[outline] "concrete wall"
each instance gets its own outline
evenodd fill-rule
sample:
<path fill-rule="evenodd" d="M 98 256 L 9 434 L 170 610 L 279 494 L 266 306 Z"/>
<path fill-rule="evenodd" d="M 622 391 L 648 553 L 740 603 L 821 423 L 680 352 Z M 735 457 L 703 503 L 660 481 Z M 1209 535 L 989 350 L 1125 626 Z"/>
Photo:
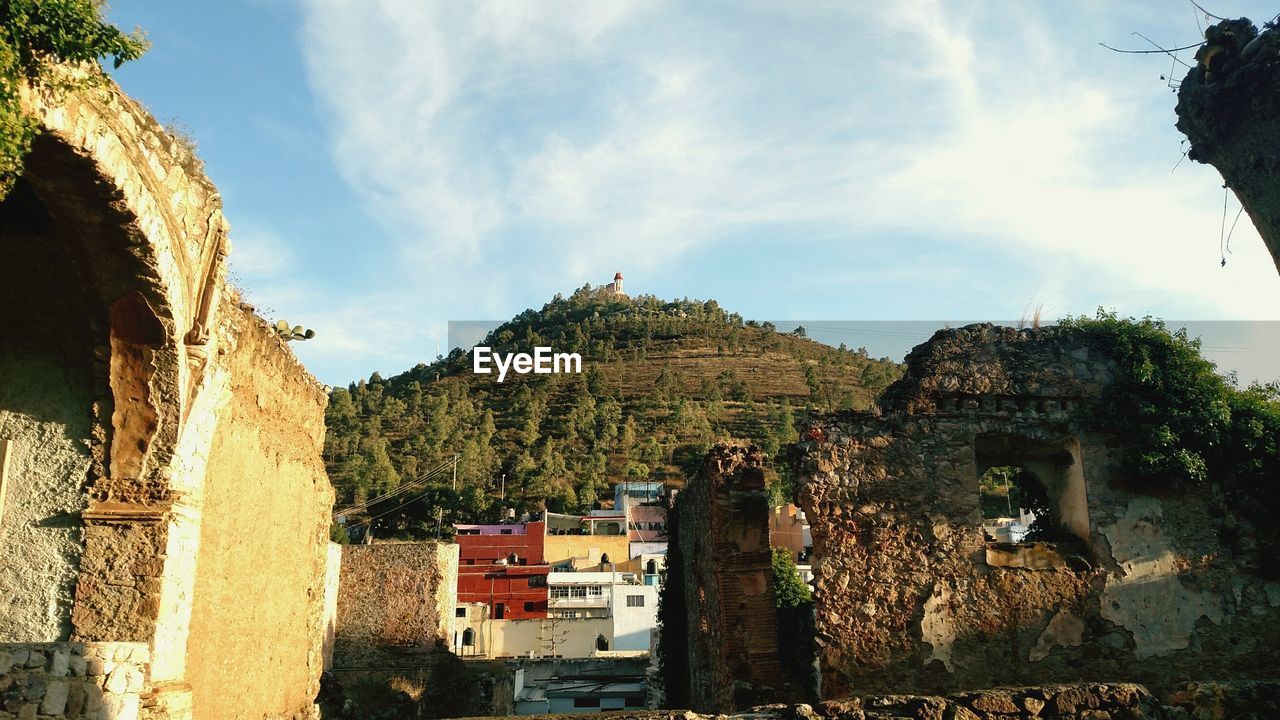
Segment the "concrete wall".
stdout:
<path fill-rule="evenodd" d="M 219 409 L 208 462 L 187 658 L 186 678 L 193 688 L 193 707 L 198 718 L 241 718 L 246 707 L 265 713 L 291 715 L 312 705 L 322 664 L 323 610 L 328 534 L 333 495 L 321 462 L 325 394 L 261 320 L 230 300 L 224 310 L 230 398 Z M 297 598 L 310 598 L 314 601 L 301 605 Z"/>
<path fill-rule="evenodd" d="M 342 557 L 342 545 L 330 542 L 327 547 L 324 592 L 323 629 L 322 652 L 324 670 L 330 670 L 333 666 L 333 649 L 336 638 L 338 598 L 340 590 L 340 581 Z"/>
<path fill-rule="evenodd" d="M 367 668 L 402 665 L 432 653 L 437 642 L 451 643 L 454 610 L 457 603 L 458 546 L 453 543 L 423 542 L 399 542 L 344 546 L 338 595 L 334 663 L 335 668 Z"/>
<path fill-rule="evenodd" d="M 563 619 L 539 619 L 496 621 L 483 622 L 481 639 L 486 641 L 490 657 L 526 657 L 530 655 L 537 657 L 590 658 L 596 654 L 596 641 L 599 634 L 609 638 L 612 633 L 612 621 L 608 618 L 585 618 Z"/>
<path fill-rule="evenodd" d="M 647 652 L 651 650 L 652 638 L 657 626 L 658 588 L 651 585 L 612 585 L 612 624 L 610 649 L 616 651 L 642 651 Z M 640 596 L 644 605 L 633 607 L 628 605 L 628 596 Z"/>

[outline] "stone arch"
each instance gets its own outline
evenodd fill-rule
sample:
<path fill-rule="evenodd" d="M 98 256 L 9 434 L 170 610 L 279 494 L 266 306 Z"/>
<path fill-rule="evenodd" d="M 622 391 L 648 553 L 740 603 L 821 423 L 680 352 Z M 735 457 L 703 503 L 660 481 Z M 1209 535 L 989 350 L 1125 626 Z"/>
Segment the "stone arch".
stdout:
<path fill-rule="evenodd" d="M 79 505 L 67 508 L 61 520 L 75 536 L 74 589 L 63 593 L 71 607 L 56 636 L 0 638 L 30 641 L 136 642 L 149 644 L 149 683 L 181 683 L 197 548 L 208 434 L 187 427 L 193 408 L 213 409 L 225 397 L 226 375 L 207 361 L 218 340 L 211 332 L 226 273 L 227 230 L 218 195 L 190 151 L 109 81 L 59 96 L 25 89 L 22 100 L 42 123 L 4 216 L 18 221 L 0 232 L 41 241 L 7 246 L 33 271 L 27 282 L 32 304 L 43 298 L 62 298 L 69 334 L 60 363 L 76 379 L 83 419 L 75 431 L 88 456 L 63 481 L 82 489 Z M 3 441 L 5 407 L 0 403 L 0 437 Z"/>

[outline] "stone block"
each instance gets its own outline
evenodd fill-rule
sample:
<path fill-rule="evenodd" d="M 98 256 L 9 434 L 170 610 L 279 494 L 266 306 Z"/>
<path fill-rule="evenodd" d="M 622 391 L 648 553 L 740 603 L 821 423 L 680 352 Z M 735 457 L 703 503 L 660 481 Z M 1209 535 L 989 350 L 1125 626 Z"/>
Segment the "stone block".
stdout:
<path fill-rule="evenodd" d="M 104 708 L 106 717 L 112 720 L 138 720 L 140 705 L 139 696 L 130 694 L 128 695 L 112 695 L 104 698 Z"/>
<path fill-rule="evenodd" d="M 49 673 L 56 677 L 65 677 L 70 673 L 69 664 L 70 658 L 68 652 L 61 650 L 55 650 L 52 654 L 49 669 Z"/>
<path fill-rule="evenodd" d="M 68 661 L 69 670 L 71 675 L 75 677 L 82 677 L 86 675 L 87 662 L 84 657 L 76 655 L 71 655 Z"/>
<path fill-rule="evenodd" d="M 86 689 L 86 684 L 82 681 L 74 681 L 69 684 L 67 702 L 65 712 L 66 718 L 79 718 L 85 709 L 87 696 Z"/>
<path fill-rule="evenodd" d="M 145 683 L 145 677 L 142 671 L 134 667 L 129 667 L 126 674 L 127 682 L 126 692 L 135 693 L 141 693 Z"/>
<path fill-rule="evenodd" d="M 20 648 L 12 652 L 11 661 L 13 667 L 18 668 L 25 667 L 29 654 L 29 650 Z"/>
<path fill-rule="evenodd" d="M 43 652 L 33 650 L 28 653 L 26 664 L 26 667 L 31 668 L 43 667 L 46 661 L 46 658 Z"/>
<path fill-rule="evenodd" d="M 8 673 L 13 666 L 14 663 L 12 654 L 6 651 L 0 651 L 0 675 Z"/>
<path fill-rule="evenodd" d="M 38 675 L 27 678 L 27 683 L 23 689 L 22 696 L 23 699 L 30 702 L 36 702 L 42 699 L 47 687 L 47 679 Z"/>
<path fill-rule="evenodd" d="M 114 695 L 118 695 L 124 693 L 128 690 L 129 681 L 128 674 L 130 669 L 126 666 L 121 665 L 112 670 L 107 676 L 104 686 L 105 691 Z"/>
<path fill-rule="evenodd" d="M 55 716 L 63 714 L 66 708 L 69 689 L 67 680 L 54 680 L 49 682 L 40 710 L 42 714 Z"/>
<path fill-rule="evenodd" d="M 106 674 L 104 661 L 98 657 L 89 657 L 84 660 L 85 666 L 85 674 L 89 676 L 101 676 Z"/>
<path fill-rule="evenodd" d="M 37 714 L 37 705 L 33 703 L 22 706 L 17 713 L 18 720 L 36 720 Z"/>

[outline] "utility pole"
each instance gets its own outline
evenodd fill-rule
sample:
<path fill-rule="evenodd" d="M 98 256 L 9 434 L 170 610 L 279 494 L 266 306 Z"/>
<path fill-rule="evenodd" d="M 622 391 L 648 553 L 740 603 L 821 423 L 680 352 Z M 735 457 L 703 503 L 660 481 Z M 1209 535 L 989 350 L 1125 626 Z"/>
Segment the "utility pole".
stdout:
<path fill-rule="evenodd" d="M 456 474 L 458 455 L 455 453 L 453 456 L 452 481 L 452 488 L 456 493 Z"/>
<path fill-rule="evenodd" d="M 505 471 L 501 476 L 501 481 L 500 502 L 505 504 Z"/>

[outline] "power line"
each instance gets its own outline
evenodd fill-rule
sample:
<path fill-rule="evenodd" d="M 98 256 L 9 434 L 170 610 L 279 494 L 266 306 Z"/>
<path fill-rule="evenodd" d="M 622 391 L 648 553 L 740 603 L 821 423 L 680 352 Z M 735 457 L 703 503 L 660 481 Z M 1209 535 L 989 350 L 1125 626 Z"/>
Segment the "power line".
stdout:
<path fill-rule="evenodd" d="M 439 474 L 447 467 L 456 461 L 451 458 L 426 471 L 407 483 L 400 485 L 396 489 L 382 495 L 348 507 L 333 513 L 335 517 L 340 515 L 364 510 L 375 504 L 412 490 Z"/>
<path fill-rule="evenodd" d="M 438 466 L 406 483 L 399 485 L 396 489 L 382 495 L 348 507 L 334 513 L 335 516 L 359 511 L 397 495 L 402 494 L 421 485 L 428 479 L 437 475 L 442 468 Z"/>

